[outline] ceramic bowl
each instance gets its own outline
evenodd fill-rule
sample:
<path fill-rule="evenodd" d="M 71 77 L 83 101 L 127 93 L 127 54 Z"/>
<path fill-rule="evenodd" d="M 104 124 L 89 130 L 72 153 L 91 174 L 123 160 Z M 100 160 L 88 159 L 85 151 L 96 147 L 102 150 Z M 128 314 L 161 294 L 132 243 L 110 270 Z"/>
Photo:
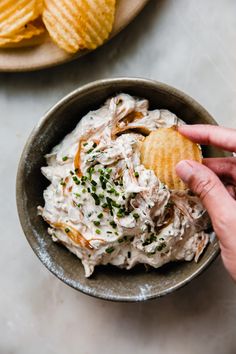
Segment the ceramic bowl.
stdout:
<path fill-rule="evenodd" d="M 68 285 L 86 294 L 107 300 L 124 301 L 141 301 L 159 297 L 170 293 L 188 283 L 205 269 L 215 258 L 219 251 L 217 240 L 211 242 L 198 262 L 185 262 L 173 263 L 156 270 L 145 271 L 144 266 L 138 266 L 131 271 L 117 269 L 111 266 L 101 267 L 96 268 L 94 275 L 89 279 L 85 279 L 83 267 L 79 259 L 62 246 L 53 242 L 47 231 L 48 225 L 37 214 L 37 205 L 44 205 L 43 192 L 49 182 L 41 175 L 40 168 L 45 165 L 44 155 L 63 139 L 66 134 L 73 130 L 77 123 L 88 111 L 99 108 L 107 98 L 120 92 L 124 92 L 133 95 L 149 99 L 151 109 L 158 108 L 168 109 L 189 124 L 197 123 L 210 124 L 217 124 L 211 116 L 200 104 L 185 94 L 174 88 L 158 82 L 139 78 L 114 78 L 93 82 L 77 89 L 61 100 L 44 115 L 30 135 L 23 151 L 18 170 L 16 190 L 18 211 L 21 224 L 27 239 L 33 250 L 40 260 L 51 272 Z M 223 156 L 223 152 L 211 147 L 206 147 L 202 153 L 206 156 Z"/>

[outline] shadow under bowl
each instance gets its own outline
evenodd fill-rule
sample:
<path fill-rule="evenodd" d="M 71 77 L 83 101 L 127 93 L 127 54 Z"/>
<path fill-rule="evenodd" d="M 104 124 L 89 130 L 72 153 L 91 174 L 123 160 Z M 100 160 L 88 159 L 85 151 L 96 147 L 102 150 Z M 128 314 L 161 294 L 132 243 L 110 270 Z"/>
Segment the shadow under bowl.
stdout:
<path fill-rule="evenodd" d="M 65 97 L 46 113 L 36 126 L 30 135 L 24 149 L 19 163 L 16 187 L 16 194 L 18 211 L 21 224 L 27 239 L 32 248 L 41 261 L 51 272 L 68 285 L 89 295 L 107 300 L 122 301 L 141 301 L 156 298 L 170 293 L 186 284 L 203 271 L 215 258 L 219 252 L 219 247 L 216 240 L 209 244 L 198 263 L 193 262 L 185 262 L 173 263 L 156 270 L 151 268 L 147 273 L 143 266 L 138 266 L 131 271 L 123 270 L 110 266 L 96 268 L 94 275 L 89 279 L 85 279 L 83 266 L 78 258 L 62 246 L 53 242 L 47 231 L 48 225 L 37 214 L 37 206 L 44 205 L 43 192 L 49 183 L 41 173 L 40 168 L 46 164 L 44 156 L 70 132 L 74 129 L 80 119 L 90 110 L 98 109 L 108 97 L 122 92 L 148 99 L 150 103 L 150 109 L 158 108 L 167 109 L 174 113 L 188 124 L 216 124 L 216 122 L 204 108 L 190 97 L 176 89 L 159 82 L 137 78 L 117 78 L 97 81 L 77 89 Z M 211 147 L 205 147 L 202 154 L 206 157 L 224 156 L 224 151 Z"/>

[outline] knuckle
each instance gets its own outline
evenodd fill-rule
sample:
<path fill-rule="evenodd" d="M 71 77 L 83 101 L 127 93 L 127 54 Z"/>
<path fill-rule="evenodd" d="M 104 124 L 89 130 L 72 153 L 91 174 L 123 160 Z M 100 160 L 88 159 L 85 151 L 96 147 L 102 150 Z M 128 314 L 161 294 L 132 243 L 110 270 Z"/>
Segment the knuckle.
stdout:
<path fill-rule="evenodd" d="M 202 200 L 204 200 L 209 193 L 215 188 L 217 184 L 216 181 L 213 180 L 209 178 L 204 178 L 206 179 L 202 179 L 193 181 L 193 188 L 195 192 L 201 199 Z"/>

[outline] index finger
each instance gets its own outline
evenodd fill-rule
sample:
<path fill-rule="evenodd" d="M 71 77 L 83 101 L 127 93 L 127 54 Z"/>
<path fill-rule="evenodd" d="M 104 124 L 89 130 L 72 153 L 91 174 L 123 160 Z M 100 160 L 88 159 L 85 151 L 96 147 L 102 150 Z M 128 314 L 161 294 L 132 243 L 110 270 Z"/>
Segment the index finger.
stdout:
<path fill-rule="evenodd" d="M 205 125 L 197 124 L 195 125 L 186 125 L 178 126 L 178 131 L 183 135 L 187 137 L 194 142 L 205 145 L 213 145 L 228 151 L 235 152 L 236 150 L 236 130 L 234 129 L 227 128 L 211 125 Z"/>

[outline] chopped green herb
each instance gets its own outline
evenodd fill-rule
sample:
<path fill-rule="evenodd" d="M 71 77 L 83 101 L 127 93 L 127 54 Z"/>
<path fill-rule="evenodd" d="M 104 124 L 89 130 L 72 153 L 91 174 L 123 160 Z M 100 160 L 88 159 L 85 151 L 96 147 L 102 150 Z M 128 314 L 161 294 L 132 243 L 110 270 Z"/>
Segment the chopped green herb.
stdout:
<path fill-rule="evenodd" d="M 103 203 L 102 206 L 103 208 L 107 208 L 108 206 L 108 204 L 107 203 Z"/>
<path fill-rule="evenodd" d="M 66 156 L 65 156 L 61 159 L 64 161 L 65 161 L 69 158 Z"/>
<path fill-rule="evenodd" d="M 123 209 L 119 209 L 119 211 L 117 213 L 117 217 L 123 217 L 124 215 L 125 210 Z"/>
<path fill-rule="evenodd" d="M 99 226 L 100 225 L 100 221 L 95 221 L 93 222 L 95 226 Z"/>
<path fill-rule="evenodd" d="M 104 194 L 102 193 L 100 193 L 99 196 L 99 198 L 103 199 L 104 198 Z"/>
<path fill-rule="evenodd" d="M 102 214 L 104 213 L 100 213 L 99 215 L 98 213 L 98 218 L 101 219 L 102 219 L 104 215 Z"/>
<path fill-rule="evenodd" d="M 89 174 L 89 179 L 91 180 L 92 179 L 92 175 L 94 171 L 94 167 L 90 167 L 87 169 L 87 173 Z"/>
<path fill-rule="evenodd" d="M 96 233 L 99 234 L 101 234 L 101 230 L 97 229 L 96 228 Z"/>
<path fill-rule="evenodd" d="M 136 220 L 137 219 L 140 217 L 139 214 L 135 213 L 134 212 L 133 216 Z"/>
<path fill-rule="evenodd" d="M 80 197 L 82 195 L 78 193 L 74 193 L 76 197 Z"/>
<path fill-rule="evenodd" d="M 63 186 L 66 186 L 66 183 L 63 181 L 62 181 L 59 183 Z"/>
<path fill-rule="evenodd" d="M 120 243 L 124 242 L 124 239 L 123 238 L 119 238 L 118 241 L 118 243 Z"/>
<path fill-rule="evenodd" d="M 92 148 L 90 149 L 85 153 L 89 154 L 95 149 Z"/>
<path fill-rule="evenodd" d="M 112 171 L 112 170 L 113 169 L 109 168 L 106 170 L 109 175 Z"/>
<path fill-rule="evenodd" d="M 82 204 L 80 203 L 76 205 L 79 207 L 81 207 Z"/>
<path fill-rule="evenodd" d="M 98 169 L 98 172 L 102 175 L 104 175 L 105 172 L 101 169 Z"/>
<path fill-rule="evenodd" d="M 108 174 L 107 174 L 104 176 L 108 179 L 110 179 L 110 175 Z"/>
<path fill-rule="evenodd" d="M 81 179 L 83 183 L 85 181 L 89 178 L 86 176 L 82 176 Z"/>
<path fill-rule="evenodd" d="M 117 226 L 117 224 L 113 221 L 111 221 L 110 224 L 113 228 L 116 228 Z"/>
<path fill-rule="evenodd" d="M 91 184 L 94 186 L 97 186 L 97 182 L 95 180 L 91 180 Z"/>
<path fill-rule="evenodd" d="M 118 208 L 122 207 L 120 206 L 122 205 L 115 203 L 117 202 L 108 197 L 111 201 L 112 206 Z"/>
<path fill-rule="evenodd" d="M 95 201 L 95 205 L 99 205 L 100 204 L 100 200 L 97 194 L 93 193 L 91 193 L 91 195 L 94 199 Z"/>
<path fill-rule="evenodd" d="M 101 183 L 102 188 L 105 189 L 106 189 L 106 181 L 103 176 L 100 176 L 99 179 Z"/>
<path fill-rule="evenodd" d="M 135 177 L 139 177 L 139 173 L 137 172 L 134 173 Z"/>
<path fill-rule="evenodd" d="M 97 145 L 94 141 L 93 146 L 94 149 L 95 147 L 96 149 Z"/>
<path fill-rule="evenodd" d="M 68 233 L 70 232 L 70 229 L 69 228 L 65 228 L 65 232 Z"/>
<path fill-rule="evenodd" d="M 161 243 L 160 245 L 156 247 L 156 250 L 159 252 L 163 250 L 164 247 L 165 249 L 166 245 L 165 243 Z"/>
<path fill-rule="evenodd" d="M 86 193 L 86 189 L 84 187 L 82 190 L 82 193 Z"/>
<path fill-rule="evenodd" d="M 150 239 L 150 241 L 151 243 L 157 240 L 157 237 L 153 234 L 151 234 Z"/>
<path fill-rule="evenodd" d="M 88 186 L 87 191 L 90 193 L 91 192 L 90 188 Z"/>
<path fill-rule="evenodd" d="M 96 187 L 94 186 L 92 186 L 92 191 L 95 192 L 96 192 Z"/>
<path fill-rule="evenodd" d="M 114 247 L 109 247 L 105 250 L 106 252 L 106 253 L 110 254 L 114 251 Z"/>
<path fill-rule="evenodd" d="M 89 144 L 87 142 L 83 144 L 83 146 L 87 146 Z"/>
<path fill-rule="evenodd" d="M 71 173 L 69 174 L 74 175 L 74 172 L 72 171 L 69 172 Z"/>
<path fill-rule="evenodd" d="M 128 251 L 127 256 L 129 258 L 131 258 L 131 253 L 132 252 Z"/>
<path fill-rule="evenodd" d="M 113 216 L 112 203 L 113 202 L 111 198 L 107 197 L 106 198 L 106 202 L 107 200 L 108 207 L 112 216 Z"/>

